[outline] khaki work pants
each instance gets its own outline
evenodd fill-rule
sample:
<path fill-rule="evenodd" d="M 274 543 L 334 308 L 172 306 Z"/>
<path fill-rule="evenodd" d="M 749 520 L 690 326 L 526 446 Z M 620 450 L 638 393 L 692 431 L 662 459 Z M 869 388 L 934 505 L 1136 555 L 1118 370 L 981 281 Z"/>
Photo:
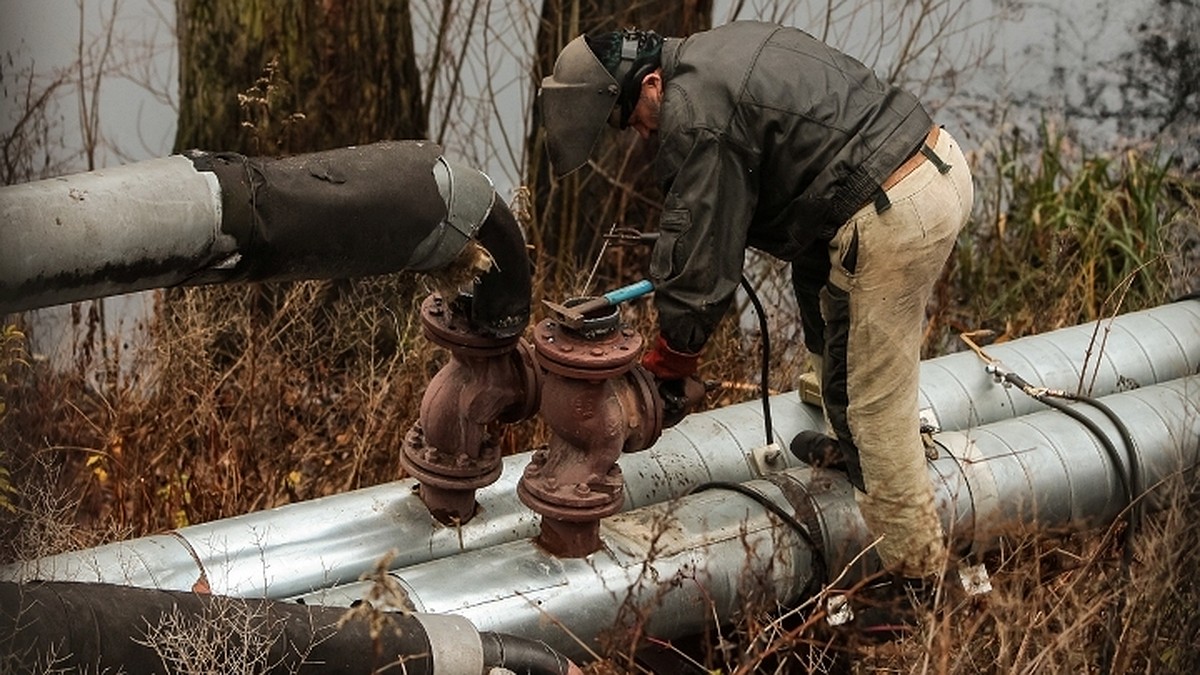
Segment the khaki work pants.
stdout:
<path fill-rule="evenodd" d="M 918 373 L 926 308 L 934 285 L 972 208 L 973 188 L 968 164 L 956 141 L 944 129 L 939 132 L 933 151 L 950 168 L 944 175 L 933 161 L 925 161 L 885 193 L 891 206 L 878 213 L 874 204 L 863 208 L 841 227 L 828 246 L 832 266 L 827 286 L 820 292 L 821 313 L 826 323 L 826 347 L 822 387 L 826 395 L 841 391 L 840 402 L 832 406 L 826 397 L 827 412 L 840 445 L 856 447 L 866 493 L 855 491 L 864 520 L 878 541 L 877 551 L 888 570 L 911 578 L 939 575 L 948 555 L 919 431 L 918 404 Z"/>

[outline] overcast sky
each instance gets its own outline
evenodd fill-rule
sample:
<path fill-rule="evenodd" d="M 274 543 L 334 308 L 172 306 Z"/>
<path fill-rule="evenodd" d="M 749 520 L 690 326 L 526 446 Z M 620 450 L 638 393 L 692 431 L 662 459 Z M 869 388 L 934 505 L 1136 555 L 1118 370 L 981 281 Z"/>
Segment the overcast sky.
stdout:
<path fill-rule="evenodd" d="M 0 0 L 0 51 L 4 56 L 5 111 L 0 115 L 6 132 L 20 111 L 15 108 L 14 80 L 32 66 L 38 74 L 35 86 L 44 85 L 55 73 L 71 66 L 79 54 L 81 18 L 83 22 L 85 54 L 97 55 L 114 5 L 117 9 L 113 33 L 115 39 L 112 54 L 130 58 L 130 64 L 122 64 L 121 72 L 106 73 L 100 93 L 101 133 L 108 145 L 99 155 L 99 164 L 115 164 L 169 154 L 174 138 L 176 113 L 171 104 L 177 90 L 173 45 L 173 3 L 169 0 L 84 0 L 82 13 L 77 0 Z M 55 117 L 61 120 L 66 146 L 79 146 L 78 89 L 73 86 L 61 90 Z M 73 81 L 78 81 L 78 72 L 72 72 Z M 119 64 L 112 58 L 110 68 Z"/>
<path fill-rule="evenodd" d="M 173 146 L 176 115 L 173 102 L 177 91 L 173 0 L 0 0 L 0 42 L 6 93 L 0 127 L 7 131 L 18 111 L 14 105 L 14 79 L 32 64 L 43 79 L 76 61 L 82 14 L 85 49 L 93 63 L 108 17 L 116 6 L 114 54 L 133 55 L 134 65 L 106 75 L 100 95 L 101 132 L 109 146 L 100 153 L 99 164 L 108 165 L 168 154 Z M 1097 66 L 1131 40 L 1128 34 L 1134 18 L 1153 0 L 1063 0 L 1049 5 L 1006 0 L 965 0 L 964 32 L 939 44 L 950 51 L 950 65 L 966 64 L 980 43 L 991 43 L 986 67 L 973 69 L 973 80 L 959 83 L 958 99 L 943 102 L 934 91 L 926 102 L 938 109 L 947 104 L 939 120 L 953 126 L 973 127 L 972 105 L 985 111 L 1006 100 L 1044 101 L 1047 108 L 1064 97 L 1078 96 L 1077 78 L 1099 79 L 1116 76 Z M 481 135 L 496 138 L 501 127 L 510 138 L 510 150 L 519 152 L 525 121 L 523 113 L 530 100 L 529 82 L 520 65 L 527 59 L 520 45 L 531 44 L 537 2 L 491 3 L 492 15 L 468 28 L 490 52 L 491 87 L 500 87 L 501 105 L 455 110 L 452 116 L 459 126 L 444 138 L 448 155 L 477 165 L 493 177 L 501 194 L 510 199 L 512 187 L 520 181 L 521 159 L 477 147 Z M 869 27 L 878 26 L 878 12 L 891 2 L 862 2 L 858 21 L 843 21 L 829 39 L 865 60 L 871 49 Z M 746 3 L 748 7 L 791 5 L 798 7 L 786 21 L 819 34 L 824 16 L 822 0 L 795 3 L 763 1 Z M 61 120 L 66 146 L 78 145 L 78 88 L 64 88 L 54 117 Z M 433 20 L 438 0 L 412 3 L 418 44 L 424 46 L 422 26 Z M 461 92 L 471 96 L 488 88 L 487 75 L 478 67 L 468 70 Z M 729 20 L 729 0 L 717 0 L 713 18 L 718 24 Z M 431 130 L 435 138 L 443 112 L 435 102 Z M 1006 21 L 990 21 L 1002 8 L 1006 8 Z"/>

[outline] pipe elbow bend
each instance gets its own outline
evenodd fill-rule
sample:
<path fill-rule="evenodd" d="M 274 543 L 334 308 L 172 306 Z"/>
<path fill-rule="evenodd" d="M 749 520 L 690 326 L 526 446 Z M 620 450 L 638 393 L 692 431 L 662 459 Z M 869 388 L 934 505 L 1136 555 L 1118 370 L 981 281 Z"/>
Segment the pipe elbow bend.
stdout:
<path fill-rule="evenodd" d="M 453 265 L 473 239 L 485 250 L 490 260 L 489 268 L 476 281 L 470 319 L 473 328 L 491 336 L 504 338 L 519 335 L 528 323 L 531 312 L 532 276 L 524 234 L 510 209 L 498 198 L 491 179 L 481 171 L 439 157 L 432 169 L 439 193 L 446 207 L 446 216 L 417 247 L 407 267 L 415 271 L 428 271 Z"/>
<path fill-rule="evenodd" d="M 464 248 L 474 237 L 489 215 L 496 200 L 496 194 L 491 179 L 481 171 L 448 161 L 444 156 L 439 156 L 433 165 L 432 170 L 439 194 L 445 206 L 445 216 L 415 248 L 407 266 L 411 271 L 426 272 L 446 267 L 456 260 Z"/>

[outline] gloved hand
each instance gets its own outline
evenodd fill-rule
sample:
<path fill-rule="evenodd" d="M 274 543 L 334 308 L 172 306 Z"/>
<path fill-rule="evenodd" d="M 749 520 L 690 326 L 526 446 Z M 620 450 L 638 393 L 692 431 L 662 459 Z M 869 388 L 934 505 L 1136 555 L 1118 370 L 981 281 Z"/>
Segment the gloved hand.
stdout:
<path fill-rule="evenodd" d="M 680 380 L 694 375 L 697 371 L 700 353 L 687 353 L 673 350 L 660 333 L 653 348 L 644 354 L 642 360 L 642 366 L 660 380 Z"/>
<path fill-rule="evenodd" d="M 706 388 L 703 382 L 694 377 L 665 380 L 656 380 L 659 394 L 663 401 L 663 428 L 669 428 L 679 423 L 694 408 L 705 398 Z"/>
<path fill-rule="evenodd" d="M 700 354 L 681 352 L 672 348 L 660 333 L 653 348 L 643 355 L 642 366 L 655 377 L 659 394 L 664 404 L 664 427 L 672 427 L 680 421 L 704 398 L 705 392 L 704 384 L 693 376 L 698 368 Z"/>

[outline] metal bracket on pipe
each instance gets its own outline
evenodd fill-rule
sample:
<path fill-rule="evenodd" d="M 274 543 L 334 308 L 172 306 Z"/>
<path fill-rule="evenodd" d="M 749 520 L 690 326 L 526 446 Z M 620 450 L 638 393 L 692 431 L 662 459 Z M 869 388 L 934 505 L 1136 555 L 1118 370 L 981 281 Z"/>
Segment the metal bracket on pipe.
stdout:
<path fill-rule="evenodd" d="M 754 468 L 758 475 L 763 476 L 771 473 L 775 473 L 788 468 L 783 453 L 782 447 L 777 441 L 770 444 L 753 448 L 750 457 Z"/>
<path fill-rule="evenodd" d="M 973 566 L 964 565 L 960 565 L 957 570 L 960 581 L 967 594 L 971 596 L 975 596 L 987 594 L 993 590 L 985 564 L 981 563 Z"/>

